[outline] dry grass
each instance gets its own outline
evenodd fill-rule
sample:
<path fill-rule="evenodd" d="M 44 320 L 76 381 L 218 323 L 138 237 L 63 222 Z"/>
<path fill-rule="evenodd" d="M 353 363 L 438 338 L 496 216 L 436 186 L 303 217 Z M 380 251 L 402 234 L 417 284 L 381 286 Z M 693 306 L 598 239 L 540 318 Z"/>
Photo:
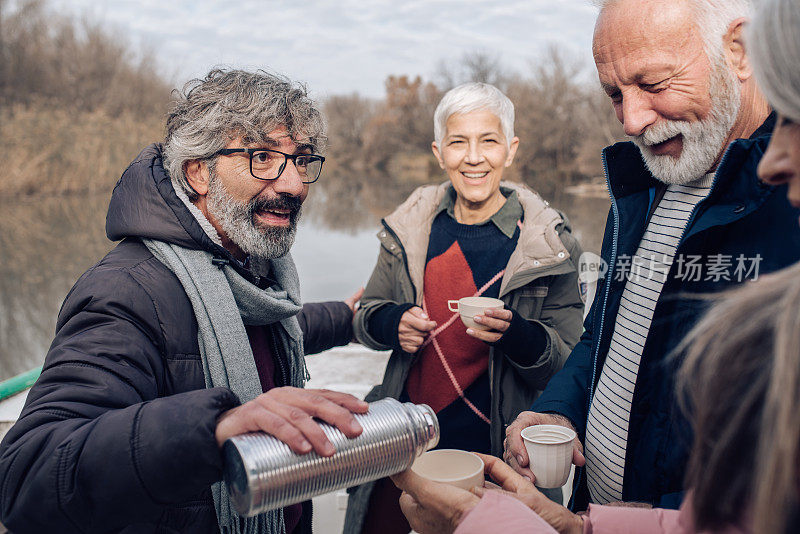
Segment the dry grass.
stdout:
<path fill-rule="evenodd" d="M 139 117 L 130 112 L 113 115 L 104 110 L 81 112 L 65 109 L 53 103 L 20 104 L 0 109 L 0 160 L 5 163 L 0 168 L 0 196 L 5 197 L 37 195 L 56 195 L 71 192 L 106 191 L 111 188 L 132 159 L 146 144 L 163 139 L 163 120 L 160 116 Z"/>
<path fill-rule="evenodd" d="M 163 116 L 169 103 L 170 85 L 152 68 L 155 63 L 147 53 L 136 53 L 108 29 L 90 21 L 70 19 L 57 13 L 43 0 L 20 0 L 13 3 L 0 0 L 0 159 L 0 194 L 1 198 L 109 190 L 125 167 L 144 145 L 163 138 Z"/>

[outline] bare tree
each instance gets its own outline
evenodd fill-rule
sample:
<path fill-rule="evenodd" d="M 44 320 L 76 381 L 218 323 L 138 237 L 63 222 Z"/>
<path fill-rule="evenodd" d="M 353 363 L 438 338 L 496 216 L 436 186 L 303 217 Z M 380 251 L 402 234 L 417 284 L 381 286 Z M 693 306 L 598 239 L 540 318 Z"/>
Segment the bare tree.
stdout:
<path fill-rule="evenodd" d="M 0 88 L 4 104 L 27 103 L 44 99 L 70 109 L 89 111 L 101 108 L 113 113 L 138 107 L 137 111 L 149 113 L 160 112 L 169 100 L 170 86 L 156 71 L 151 56 L 144 55 L 148 62 L 136 62 L 128 44 L 121 40 L 99 23 L 86 19 L 77 22 L 63 15 L 51 11 L 43 0 L 21 0 L 10 13 L 4 0 L 0 0 Z"/>
<path fill-rule="evenodd" d="M 434 78 L 438 86 L 443 92 L 461 84 L 471 82 L 479 82 L 491 84 L 502 90 L 506 87 L 510 76 L 506 71 L 499 55 L 480 50 L 464 53 L 458 60 L 441 59 L 438 63 Z"/>
<path fill-rule="evenodd" d="M 354 157 L 358 159 L 365 146 L 365 137 L 366 129 L 376 112 L 377 105 L 375 101 L 363 97 L 355 93 L 348 95 L 331 96 L 324 102 L 324 110 L 328 120 L 328 133 L 330 140 L 329 150 L 338 156 L 345 156 L 348 161 L 354 161 Z"/>
<path fill-rule="evenodd" d="M 581 76 L 585 66 L 556 47 L 552 47 L 524 73 L 509 71 L 498 54 L 482 50 L 469 51 L 458 58 L 439 61 L 435 84 L 418 77 L 388 76 L 383 99 L 368 99 L 356 94 L 332 96 L 324 102 L 330 137 L 325 185 L 332 197 L 392 191 L 400 194 L 419 184 L 444 179 L 429 148 L 433 137 L 432 116 L 444 90 L 472 80 L 493 84 L 505 92 L 516 106 L 516 133 L 522 140 L 515 164 L 506 176 L 529 184 L 546 196 L 557 196 L 569 185 L 595 177 L 600 171 L 599 149 L 623 137 L 610 105 L 595 84 L 587 85 Z M 58 183 L 62 191 L 108 187 L 109 177 L 100 179 L 76 159 L 78 141 L 91 144 L 103 157 L 103 168 L 122 168 L 140 144 L 159 139 L 171 86 L 158 71 L 153 51 L 138 53 L 98 23 L 86 20 L 76 21 L 50 11 L 45 0 L 0 1 L 0 156 L 10 164 L 0 169 L 0 191 L 34 194 L 42 190 L 41 173 L 59 173 L 54 162 L 69 162 L 74 172 L 62 175 Z M 20 136 L 15 128 L 24 129 L 29 136 Z M 97 131 L 106 132 L 96 143 Z"/>

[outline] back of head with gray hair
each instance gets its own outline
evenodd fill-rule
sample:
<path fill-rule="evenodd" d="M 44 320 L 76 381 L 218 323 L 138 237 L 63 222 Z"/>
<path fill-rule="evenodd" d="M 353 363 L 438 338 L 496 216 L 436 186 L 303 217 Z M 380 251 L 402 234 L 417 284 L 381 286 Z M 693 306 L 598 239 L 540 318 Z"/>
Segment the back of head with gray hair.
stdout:
<path fill-rule="evenodd" d="M 197 199 L 197 194 L 188 183 L 183 168 L 188 161 L 208 158 L 215 152 L 225 147 L 230 140 L 241 137 L 245 143 L 259 143 L 275 128 L 285 126 L 292 139 L 309 143 L 316 149 L 321 149 L 325 142 L 326 125 L 323 115 L 309 97 L 305 88 L 283 77 L 262 71 L 250 72 L 238 70 L 214 69 L 207 74 L 205 78 L 192 80 L 185 85 L 167 119 L 164 149 L 164 165 L 176 187 L 184 191 L 191 200 Z M 212 170 L 214 162 L 208 162 Z"/>
<path fill-rule="evenodd" d="M 766 98 L 779 113 L 796 122 L 800 121 L 800 44 L 800 4 L 795 0 L 761 0 L 758 10 L 748 31 L 747 40 L 747 47 L 758 83 Z"/>
<path fill-rule="evenodd" d="M 508 97 L 495 87 L 489 84 L 476 82 L 463 84 L 452 89 L 446 93 L 439 103 L 434 114 L 434 134 L 435 140 L 441 151 L 441 144 L 446 132 L 446 122 L 451 115 L 458 113 L 467 113 L 480 110 L 488 110 L 498 117 L 508 145 L 514 137 L 514 106 Z"/>
<path fill-rule="evenodd" d="M 704 42 L 704 48 L 709 59 L 714 64 L 719 64 L 724 58 L 723 37 L 727 32 L 730 25 L 735 19 L 743 18 L 750 18 L 752 10 L 752 0 L 687 0 L 696 14 L 696 25 Z M 592 3 L 602 11 L 621 0 L 592 0 Z M 663 0 L 671 3 L 675 0 Z"/>

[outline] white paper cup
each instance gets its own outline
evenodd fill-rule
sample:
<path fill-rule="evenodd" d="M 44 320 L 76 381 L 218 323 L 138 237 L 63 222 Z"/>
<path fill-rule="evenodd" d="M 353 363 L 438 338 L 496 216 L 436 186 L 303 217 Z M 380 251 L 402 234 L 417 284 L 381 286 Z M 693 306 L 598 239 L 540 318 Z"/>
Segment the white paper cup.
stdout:
<path fill-rule="evenodd" d="M 466 327 L 484 331 L 489 330 L 486 326 L 476 323 L 473 319 L 475 315 L 484 315 L 487 309 L 504 309 L 504 302 L 500 299 L 485 297 L 465 297 L 458 300 L 448 300 L 448 309 L 453 312 L 458 312 L 463 323 Z"/>
<path fill-rule="evenodd" d="M 572 463 L 573 449 L 573 441 L 577 435 L 574 431 L 566 427 L 558 425 L 533 425 L 524 429 L 521 433 L 529 459 L 529 465 L 535 477 L 535 486 L 542 488 L 555 488 L 562 487 L 566 482 L 569 476 Z"/>
<path fill-rule="evenodd" d="M 434 481 L 444 483 L 468 490 L 475 486 L 484 486 L 484 463 L 481 458 L 470 452 L 452 449 L 439 449 L 426 452 L 418 457 L 411 468 L 414 472 L 423 477 Z"/>

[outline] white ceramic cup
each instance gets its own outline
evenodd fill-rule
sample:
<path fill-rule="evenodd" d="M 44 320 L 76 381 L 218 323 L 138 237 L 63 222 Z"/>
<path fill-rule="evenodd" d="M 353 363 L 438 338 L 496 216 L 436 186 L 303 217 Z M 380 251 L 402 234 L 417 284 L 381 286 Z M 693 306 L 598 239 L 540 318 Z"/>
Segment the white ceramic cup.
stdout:
<path fill-rule="evenodd" d="M 577 435 L 574 431 L 566 427 L 558 425 L 542 425 L 527 426 L 521 433 L 529 459 L 529 465 L 535 477 L 535 486 L 542 488 L 555 488 L 562 487 L 566 482 L 569 476 L 572 463 L 573 451 L 573 441 Z"/>
<path fill-rule="evenodd" d="M 487 326 L 476 323 L 473 319 L 475 315 L 484 315 L 487 309 L 504 309 L 504 302 L 500 299 L 485 297 L 465 297 L 458 300 L 448 300 L 448 309 L 453 312 L 458 312 L 463 323 L 466 327 L 484 331 L 489 330 Z"/>
<path fill-rule="evenodd" d="M 482 459 L 473 453 L 454 449 L 438 449 L 423 453 L 416 460 L 411 468 L 417 474 L 427 479 L 455 486 L 467 490 L 475 486 L 484 486 L 484 463 Z"/>

